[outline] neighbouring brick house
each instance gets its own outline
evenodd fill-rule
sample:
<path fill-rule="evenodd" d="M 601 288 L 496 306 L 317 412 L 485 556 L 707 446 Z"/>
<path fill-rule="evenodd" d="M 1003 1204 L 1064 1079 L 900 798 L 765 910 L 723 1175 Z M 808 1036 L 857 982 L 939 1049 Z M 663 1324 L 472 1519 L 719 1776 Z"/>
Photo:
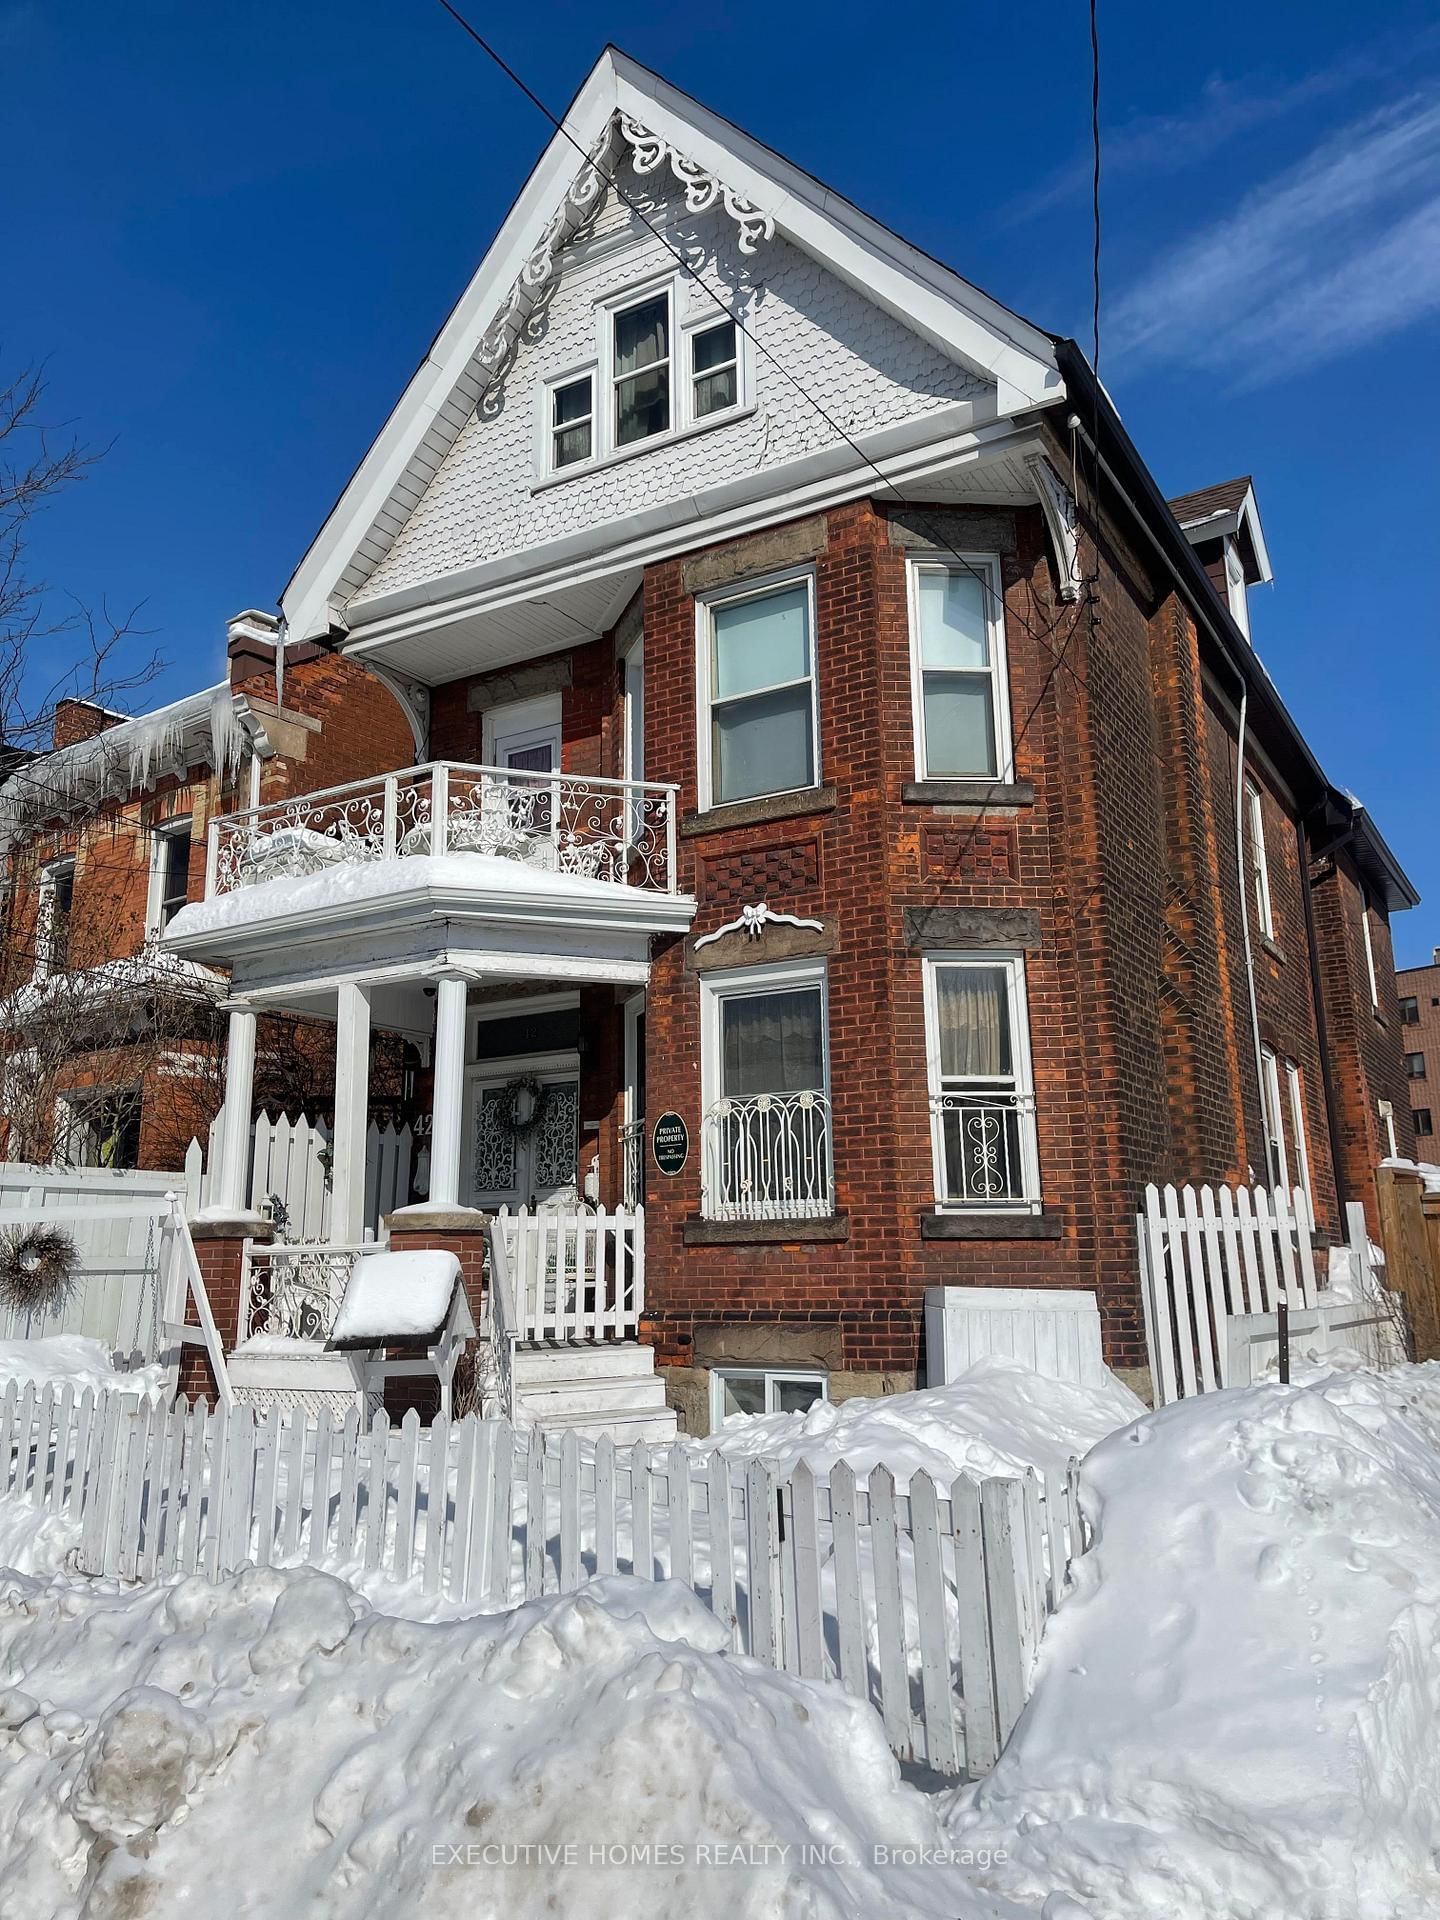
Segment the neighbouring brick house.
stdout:
<path fill-rule="evenodd" d="M 1432 1162 L 1437 1158 L 1436 1125 L 1440 1118 L 1440 948 L 1436 948 L 1431 964 L 1395 970 L 1400 1007 L 1402 1061 L 1406 1083 L 1406 1101 L 1413 1125 L 1415 1158 Z"/>
<path fill-rule="evenodd" d="M 371 1029 L 422 1035 L 432 1051 L 433 1154 L 427 1203 L 390 1221 L 398 1244 L 452 1244 L 476 1276 L 483 1215 L 531 1204 L 556 1216 L 551 1278 L 585 1200 L 646 1202 L 644 1340 L 692 1431 L 729 1412 L 911 1386 L 922 1373 L 923 1291 L 936 1283 L 1094 1289 L 1113 1366 L 1145 1363 L 1132 1215 L 1147 1180 L 1280 1180 L 1309 1187 L 1322 1231 L 1370 1190 L 1387 1118 L 1410 1150 L 1387 918 L 1416 897 L 1365 812 L 1328 781 L 1249 645 L 1247 591 L 1270 571 L 1248 479 L 1167 504 L 1076 347 L 1024 322 L 657 77 L 607 51 L 566 120 L 592 158 L 556 137 L 404 396 L 300 564 L 283 598 L 290 633 L 383 668 L 426 721 L 425 769 L 351 798 L 321 794 L 234 834 L 222 823 L 214 884 L 169 930 L 170 951 L 234 970 L 231 1103 L 248 1110 L 256 1019 L 313 1006 L 338 1023 L 337 1168 L 363 1136 Z M 337 1240 L 367 1225 L 352 1178 Z M 283 865 L 297 833 L 312 835 L 310 867 Z"/>
<path fill-rule="evenodd" d="M 62 699 L 54 715 L 52 748 L 17 765 L 0 793 L 5 830 L 5 936 L 0 1015 L 9 1098 L 1 1126 L 6 1157 L 120 1167 L 179 1168 L 191 1137 L 203 1138 L 223 1094 L 224 974 L 164 952 L 160 935 L 186 901 L 205 895 L 207 826 L 214 816 L 412 758 L 414 735 L 394 694 L 365 669 L 312 643 L 288 645 L 278 673 L 276 616 L 249 610 L 228 623 L 228 679 L 142 716 L 125 716 L 84 700 Z M 272 1020 L 261 1046 L 260 1100 L 290 1107 L 328 1095 L 332 1074 L 328 1036 L 309 1022 Z"/>

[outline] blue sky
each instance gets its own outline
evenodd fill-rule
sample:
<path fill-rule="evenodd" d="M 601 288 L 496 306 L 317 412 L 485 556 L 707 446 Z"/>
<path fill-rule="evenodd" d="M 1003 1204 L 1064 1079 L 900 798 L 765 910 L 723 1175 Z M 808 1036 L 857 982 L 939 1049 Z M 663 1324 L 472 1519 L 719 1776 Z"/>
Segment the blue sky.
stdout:
<path fill-rule="evenodd" d="M 482 252 L 547 134 L 536 113 L 430 0 L 258 0 L 222 8 L 133 0 L 125 7 L 0 0 L 0 59 L 9 73 L 3 356 L 48 358 L 52 414 L 111 450 L 89 479 L 36 526 L 37 569 L 58 589 L 141 613 L 168 666 L 156 698 L 219 674 L 225 616 L 245 605 L 269 606 Z M 1255 643 L 1333 779 L 1362 795 L 1428 900 L 1396 924 L 1401 961 L 1425 960 L 1440 935 L 1440 835 L 1434 830 L 1440 676 L 1435 614 L 1436 354 L 1440 324 L 1440 33 L 1431 5 L 1402 0 L 1358 10 L 1321 0 L 1180 8 L 1101 0 L 1106 158 L 1103 377 L 1167 492 L 1253 471 L 1277 580 L 1254 604 Z M 1088 48 L 1081 0 L 931 5 L 888 16 L 869 3 L 587 6 L 541 3 L 473 15 L 557 110 L 583 78 L 606 34 L 1041 325 L 1088 340 Z"/>

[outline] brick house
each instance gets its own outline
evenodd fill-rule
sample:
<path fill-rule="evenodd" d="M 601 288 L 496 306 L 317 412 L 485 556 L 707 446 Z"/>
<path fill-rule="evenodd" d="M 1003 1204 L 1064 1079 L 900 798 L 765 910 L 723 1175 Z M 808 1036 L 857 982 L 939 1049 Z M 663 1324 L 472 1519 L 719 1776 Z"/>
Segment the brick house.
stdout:
<path fill-rule="evenodd" d="M 1076 347 L 1023 321 L 650 72 L 607 50 L 566 119 L 590 158 L 558 135 L 284 594 L 288 633 L 383 669 L 424 723 L 423 767 L 353 800 L 319 793 L 236 834 L 221 820 L 209 893 L 168 929 L 167 950 L 234 971 L 229 1103 L 247 1113 L 256 1019 L 314 1008 L 338 1027 L 337 1172 L 364 1133 L 368 1036 L 376 1025 L 421 1038 L 432 1057 L 433 1151 L 427 1204 L 390 1221 L 398 1244 L 453 1244 L 478 1280 L 477 1234 L 490 1212 L 530 1205 L 574 1220 L 583 1200 L 644 1203 L 645 1343 L 691 1431 L 733 1412 L 906 1387 L 923 1377 L 922 1296 L 932 1284 L 1093 1288 L 1115 1367 L 1144 1366 L 1132 1213 L 1147 1180 L 1280 1179 L 1309 1187 L 1321 1229 L 1337 1233 L 1345 1199 L 1367 1200 L 1387 1118 L 1409 1151 L 1388 918 L 1416 897 L 1367 815 L 1328 780 L 1248 644 L 1248 593 L 1270 570 L 1249 480 L 1167 504 Z M 307 833 L 313 866 L 272 868 Z M 346 1235 L 365 1225 L 351 1178 Z"/>
<path fill-rule="evenodd" d="M 1401 1045 L 1407 1089 L 1407 1101 L 1414 1133 L 1414 1156 L 1422 1162 L 1436 1159 L 1435 1130 L 1440 1114 L 1440 948 L 1436 948 L 1430 964 L 1396 971 L 1396 980 L 1400 1003 Z"/>
<path fill-rule="evenodd" d="M 206 827 L 215 816 L 411 759 L 413 734 L 396 695 L 365 669 L 312 644 L 289 644 L 278 658 L 276 616 L 251 610 L 228 622 L 228 679 L 144 715 L 129 717 L 77 698 L 57 703 L 51 749 L 14 767 L 0 794 L 5 830 L 5 936 L 0 1018 L 11 1091 L 3 1124 L 6 1157 L 123 1167 L 179 1168 L 191 1136 L 203 1137 L 223 1095 L 224 973 L 165 952 L 160 937 L 185 902 L 204 896 Z M 276 1020 L 266 1029 L 257 1095 L 284 1106 L 326 1095 L 332 1077 L 327 1036 L 297 1022 Z"/>

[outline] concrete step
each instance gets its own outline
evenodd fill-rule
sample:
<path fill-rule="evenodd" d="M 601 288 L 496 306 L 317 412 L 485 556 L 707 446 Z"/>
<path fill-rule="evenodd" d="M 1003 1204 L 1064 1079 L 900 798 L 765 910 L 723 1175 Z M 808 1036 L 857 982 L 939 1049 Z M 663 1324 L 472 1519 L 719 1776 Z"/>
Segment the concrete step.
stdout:
<path fill-rule="evenodd" d="M 533 1412 L 601 1414 L 613 1410 L 645 1410 L 665 1406 L 664 1385 L 658 1378 L 601 1382 L 558 1383 L 542 1386 L 528 1385 L 520 1389 L 519 1398 L 524 1408 Z"/>
<path fill-rule="evenodd" d="M 546 1416 L 532 1419 L 532 1427 L 547 1432 L 575 1431 L 581 1438 L 593 1440 L 608 1436 L 617 1446 L 628 1445 L 641 1440 L 654 1444 L 667 1444 L 677 1438 L 677 1421 L 674 1409 L 663 1407 L 655 1410 L 609 1414 L 590 1419 L 576 1415 Z"/>
<path fill-rule="evenodd" d="M 519 1347 L 514 1354 L 513 1375 L 517 1383 L 523 1385 L 533 1381 L 633 1378 L 654 1376 L 654 1349 L 635 1341 L 591 1344 L 565 1344 Z"/>

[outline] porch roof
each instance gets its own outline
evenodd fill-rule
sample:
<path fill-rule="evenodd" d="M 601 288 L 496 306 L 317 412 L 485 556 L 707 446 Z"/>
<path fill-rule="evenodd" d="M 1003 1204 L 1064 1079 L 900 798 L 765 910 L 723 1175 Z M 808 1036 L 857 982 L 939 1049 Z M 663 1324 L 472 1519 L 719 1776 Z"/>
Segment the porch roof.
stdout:
<path fill-rule="evenodd" d="M 695 916 L 693 897 L 535 868 L 516 860 L 471 852 L 337 865 L 320 873 L 271 880 L 188 905 L 175 915 L 163 938 L 169 952 L 229 965 L 236 992 L 403 970 L 421 973 L 448 966 L 464 972 L 625 981 L 645 975 L 651 935 L 684 934 Z"/>

